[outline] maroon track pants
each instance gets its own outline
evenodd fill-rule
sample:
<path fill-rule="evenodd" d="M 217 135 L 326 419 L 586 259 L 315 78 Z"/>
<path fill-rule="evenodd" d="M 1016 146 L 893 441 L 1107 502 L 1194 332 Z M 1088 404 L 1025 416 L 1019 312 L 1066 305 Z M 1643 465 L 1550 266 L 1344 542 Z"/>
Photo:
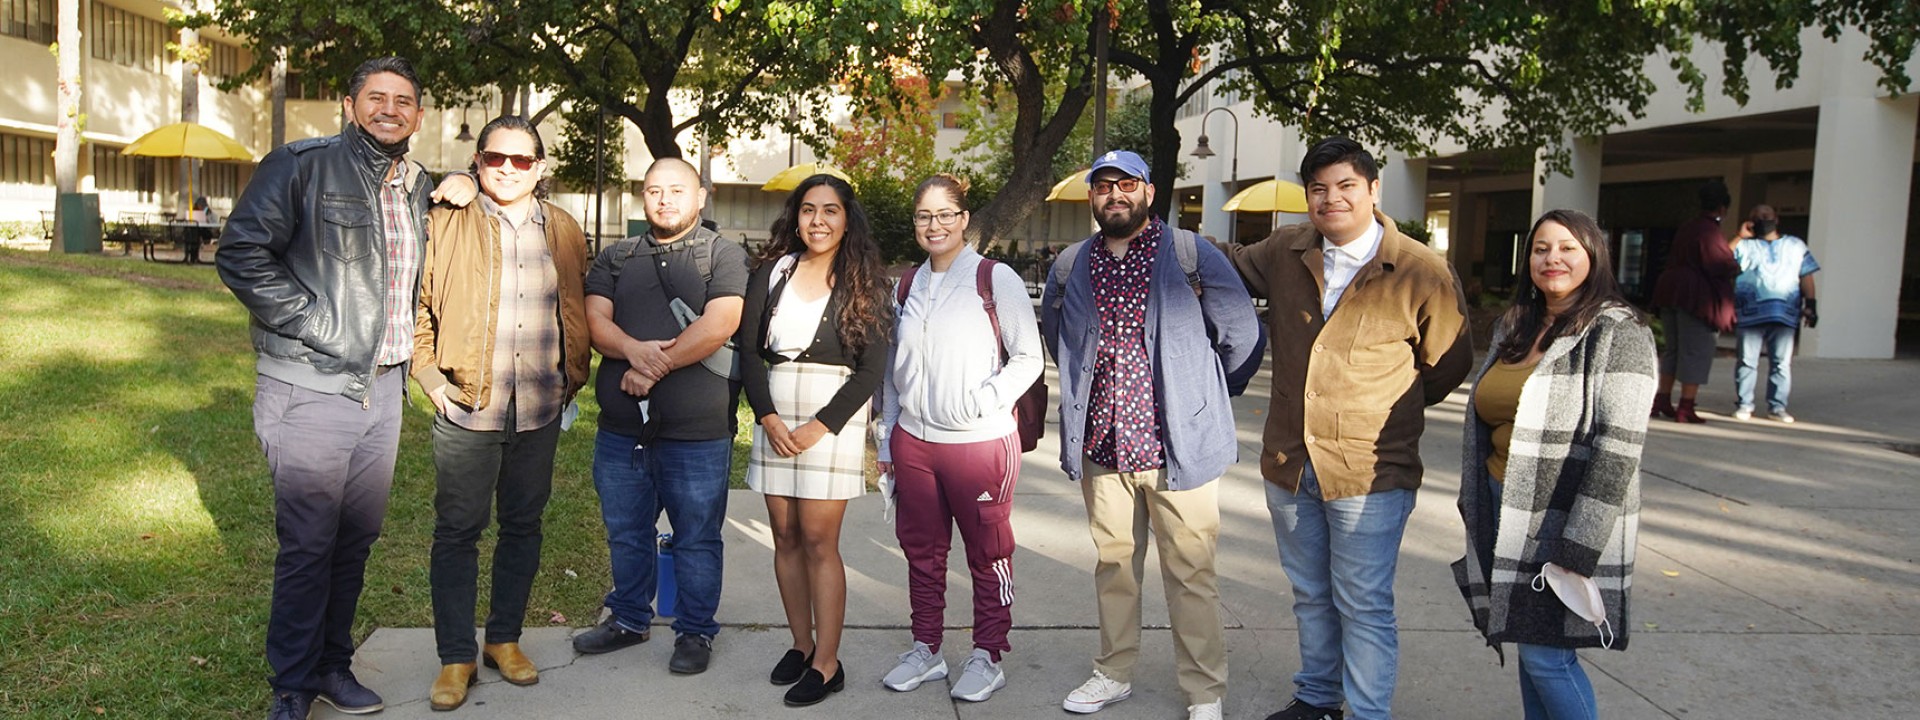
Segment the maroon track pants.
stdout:
<path fill-rule="evenodd" d="M 955 444 L 926 442 L 897 427 L 891 440 L 898 509 L 895 532 L 908 562 L 913 638 L 940 651 L 946 601 L 946 568 L 955 524 L 965 544 L 974 590 L 974 646 L 989 651 L 995 660 L 1007 649 L 1013 598 L 1011 560 L 1015 545 L 1010 519 L 1012 498 L 1021 463 L 1017 433 L 996 440 Z"/>

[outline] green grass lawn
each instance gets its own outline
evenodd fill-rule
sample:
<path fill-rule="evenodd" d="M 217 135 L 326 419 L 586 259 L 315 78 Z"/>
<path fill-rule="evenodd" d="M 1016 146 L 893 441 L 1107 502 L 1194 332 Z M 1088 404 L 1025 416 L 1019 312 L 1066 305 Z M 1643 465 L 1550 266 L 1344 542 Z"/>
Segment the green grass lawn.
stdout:
<path fill-rule="evenodd" d="M 270 481 L 252 429 L 250 409 L 254 377 L 244 312 L 206 267 L 160 265 L 117 258 L 0 251 L 0 517 L 0 718 L 137 717 L 148 718 L 259 717 L 268 703 L 262 647 L 275 548 Z M 529 627 L 560 613 L 574 626 L 592 621 L 611 578 L 589 463 L 597 410 L 590 392 L 582 394 L 580 423 L 562 437 L 546 525 L 544 562 L 530 602 Z M 427 562 L 433 519 L 429 410 L 418 392 L 406 415 L 389 516 L 369 566 L 355 637 L 382 626 L 423 627 L 431 625 Z M 735 487 L 745 460 L 745 438 L 736 440 Z"/>

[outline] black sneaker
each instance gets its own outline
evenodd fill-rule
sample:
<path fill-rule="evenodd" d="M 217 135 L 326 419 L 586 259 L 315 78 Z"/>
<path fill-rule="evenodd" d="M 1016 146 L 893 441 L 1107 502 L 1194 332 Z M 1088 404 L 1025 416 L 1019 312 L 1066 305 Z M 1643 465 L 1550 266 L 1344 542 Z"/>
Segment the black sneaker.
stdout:
<path fill-rule="evenodd" d="M 342 713 L 353 715 L 376 713 L 384 708 L 383 700 L 378 694 L 359 683 L 350 670 L 341 670 L 323 675 L 320 679 L 321 688 L 317 694 L 317 699 L 326 703 Z"/>
<path fill-rule="evenodd" d="M 267 720 L 308 720 L 314 696 L 308 693 L 288 691 L 276 694 Z"/>
<path fill-rule="evenodd" d="M 1268 716 L 1265 720 L 1343 720 L 1344 712 L 1337 706 L 1328 708 L 1312 705 L 1295 697 L 1290 704 L 1281 710 Z"/>
<path fill-rule="evenodd" d="M 669 664 L 669 670 L 676 674 L 696 674 L 704 672 L 708 667 L 711 656 L 712 637 L 696 634 L 679 634 L 675 642 L 675 649 Z"/>
<path fill-rule="evenodd" d="M 835 675 L 830 679 L 825 678 L 819 671 L 810 667 L 806 668 L 800 681 L 793 685 L 784 696 L 784 702 L 787 706 L 802 707 L 817 704 L 833 693 L 837 693 L 844 689 L 845 676 L 843 663 L 837 663 Z"/>
<path fill-rule="evenodd" d="M 633 631 L 620 624 L 614 616 L 610 615 L 597 625 L 573 638 L 572 644 L 575 651 L 584 654 L 597 654 L 610 652 L 646 642 L 650 639 L 650 630 Z"/>

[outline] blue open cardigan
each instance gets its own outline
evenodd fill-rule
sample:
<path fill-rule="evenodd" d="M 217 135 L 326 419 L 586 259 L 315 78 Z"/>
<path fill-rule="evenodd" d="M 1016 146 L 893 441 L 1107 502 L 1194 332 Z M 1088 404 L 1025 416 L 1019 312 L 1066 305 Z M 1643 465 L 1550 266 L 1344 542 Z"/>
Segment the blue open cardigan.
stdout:
<path fill-rule="evenodd" d="M 1492 646 L 1512 642 L 1572 648 L 1601 646 L 1599 629 L 1566 609 L 1551 590 L 1535 591 L 1531 583 L 1546 561 L 1594 579 L 1600 588 L 1614 650 L 1625 649 L 1629 633 L 1629 603 L 1640 506 L 1639 466 L 1657 373 L 1653 336 L 1629 308 L 1615 307 L 1602 312 L 1582 333 L 1554 340 L 1522 387 L 1509 449 L 1501 503 L 1496 509 L 1485 461 L 1491 451 L 1490 429 L 1475 412 L 1478 380 L 1497 359 L 1491 351 L 1475 379 L 1475 395 L 1466 408 L 1459 507 L 1466 531 L 1466 555 L 1451 566 L 1477 626 Z M 1508 329 L 1497 327 L 1491 347 L 1498 349 Z"/>

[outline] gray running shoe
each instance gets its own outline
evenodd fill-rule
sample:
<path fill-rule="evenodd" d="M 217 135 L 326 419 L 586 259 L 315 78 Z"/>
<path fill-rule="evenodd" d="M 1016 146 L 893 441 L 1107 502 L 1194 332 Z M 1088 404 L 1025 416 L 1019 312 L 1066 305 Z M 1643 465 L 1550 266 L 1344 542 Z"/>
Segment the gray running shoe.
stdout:
<path fill-rule="evenodd" d="M 948 667 L 943 657 L 935 654 L 927 644 L 916 641 L 910 650 L 899 655 L 900 663 L 884 677 L 883 684 L 893 691 L 906 692 L 914 690 L 927 681 L 945 679 L 948 675 Z"/>
<path fill-rule="evenodd" d="M 962 675 L 950 691 L 951 697 L 971 702 L 981 702 L 990 698 L 994 692 L 1006 685 L 1006 678 L 998 663 L 994 662 L 987 650 L 975 648 L 963 668 Z"/>

